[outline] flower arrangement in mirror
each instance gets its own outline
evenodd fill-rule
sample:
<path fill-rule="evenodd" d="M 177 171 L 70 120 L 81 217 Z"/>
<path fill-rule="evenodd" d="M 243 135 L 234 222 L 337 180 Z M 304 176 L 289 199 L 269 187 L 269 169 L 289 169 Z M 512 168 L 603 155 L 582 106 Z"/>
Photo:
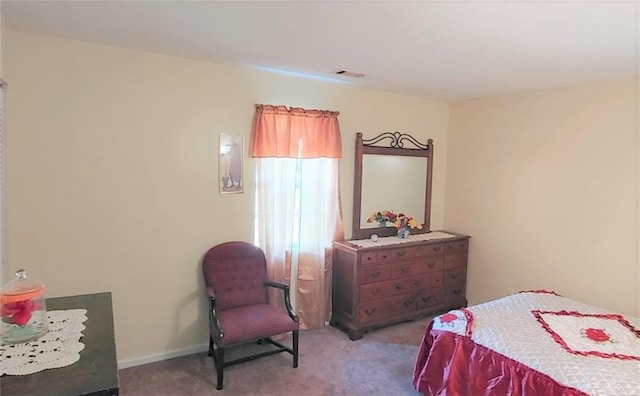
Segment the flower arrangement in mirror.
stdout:
<path fill-rule="evenodd" d="M 386 210 L 381 210 L 383 211 L 373 212 L 367 220 L 367 223 L 377 222 L 380 227 L 386 227 L 386 222 L 395 222 L 396 216 L 392 211 Z"/>

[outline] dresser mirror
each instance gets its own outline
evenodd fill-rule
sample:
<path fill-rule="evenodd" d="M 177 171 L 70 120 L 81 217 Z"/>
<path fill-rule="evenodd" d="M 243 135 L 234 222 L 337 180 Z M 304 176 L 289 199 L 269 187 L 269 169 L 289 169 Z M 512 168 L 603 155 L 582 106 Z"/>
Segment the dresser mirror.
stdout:
<path fill-rule="evenodd" d="M 373 234 L 380 236 L 395 235 L 397 230 L 394 226 L 381 227 L 375 222 L 366 222 L 371 214 L 385 209 L 411 216 L 423 224 L 422 230 L 412 229 L 411 233 L 429 233 L 433 158 L 433 142 L 430 138 L 427 144 L 422 144 L 410 135 L 397 132 L 387 132 L 370 139 L 363 139 L 362 133 L 356 133 L 353 215 L 353 239 L 369 238 Z"/>

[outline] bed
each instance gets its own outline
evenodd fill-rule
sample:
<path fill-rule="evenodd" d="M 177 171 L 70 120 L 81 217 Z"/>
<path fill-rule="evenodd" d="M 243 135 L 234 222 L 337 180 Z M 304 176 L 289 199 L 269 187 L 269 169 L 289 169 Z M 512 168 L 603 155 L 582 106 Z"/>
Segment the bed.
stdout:
<path fill-rule="evenodd" d="M 592 306 L 580 303 L 548 291 L 526 291 L 485 303 L 448 312 L 432 319 L 429 323 L 420 345 L 414 368 L 413 381 L 415 389 L 426 395 L 640 395 L 640 319 L 617 314 Z"/>

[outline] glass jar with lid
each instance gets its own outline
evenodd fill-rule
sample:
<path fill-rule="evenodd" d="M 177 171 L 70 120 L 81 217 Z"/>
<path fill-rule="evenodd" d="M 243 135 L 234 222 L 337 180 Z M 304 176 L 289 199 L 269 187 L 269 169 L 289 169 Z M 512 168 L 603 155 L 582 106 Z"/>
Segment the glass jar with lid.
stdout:
<path fill-rule="evenodd" d="M 27 342 L 41 337 L 48 332 L 48 320 L 45 302 L 45 288 L 43 284 L 28 278 L 25 270 L 21 269 L 16 272 L 16 278 L 4 285 L 0 289 L 0 343 L 5 344 L 13 344 Z"/>

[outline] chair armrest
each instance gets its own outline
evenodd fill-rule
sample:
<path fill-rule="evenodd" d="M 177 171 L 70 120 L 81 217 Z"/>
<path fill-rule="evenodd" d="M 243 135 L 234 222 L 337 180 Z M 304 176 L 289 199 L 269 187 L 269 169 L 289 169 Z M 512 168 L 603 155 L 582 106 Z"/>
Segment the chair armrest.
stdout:
<path fill-rule="evenodd" d="M 214 291 L 212 287 L 206 287 L 206 294 L 209 298 L 210 307 L 209 311 L 210 331 L 212 336 L 219 340 L 224 337 L 224 332 L 221 326 L 217 317 L 216 306 L 216 300 Z"/>
<path fill-rule="evenodd" d="M 283 282 L 274 281 L 270 280 L 266 280 L 263 284 L 266 286 L 269 286 L 279 288 L 284 290 L 289 288 L 289 285 Z"/>
<path fill-rule="evenodd" d="M 284 298 L 284 304 L 291 319 L 295 321 L 295 322 L 299 322 L 299 319 L 292 307 L 290 299 L 290 288 L 288 284 L 281 282 L 271 280 L 267 280 L 263 282 L 264 287 L 265 286 L 278 288 L 283 290 Z"/>

